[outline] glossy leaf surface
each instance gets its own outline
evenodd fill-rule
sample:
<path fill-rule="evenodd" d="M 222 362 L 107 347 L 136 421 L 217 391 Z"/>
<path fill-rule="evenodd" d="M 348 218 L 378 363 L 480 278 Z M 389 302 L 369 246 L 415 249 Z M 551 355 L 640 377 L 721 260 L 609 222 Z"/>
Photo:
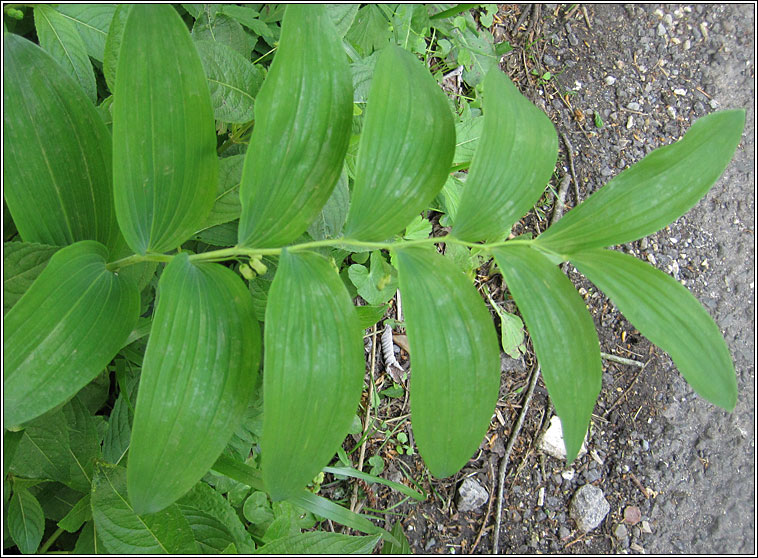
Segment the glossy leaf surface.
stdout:
<path fill-rule="evenodd" d="M 733 156 L 741 137 L 745 119 L 745 110 L 718 111 L 697 120 L 680 141 L 653 151 L 641 161 L 621 173 L 541 235 L 537 241 L 541 246 L 560 254 L 571 254 L 587 249 L 626 243 L 653 233 L 674 221 L 690 209 L 701 199 L 720 176 Z"/>
<path fill-rule="evenodd" d="M 292 253 L 285 251 L 281 256 L 277 273 L 269 291 L 265 322 L 264 397 L 263 433 L 261 443 L 263 477 L 269 493 L 274 500 L 280 500 L 299 493 L 331 459 L 350 428 L 361 393 L 364 371 L 362 334 L 354 307 L 342 281 L 330 262 L 320 255 L 312 253 Z"/>
<path fill-rule="evenodd" d="M 92 103 L 96 102 L 97 97 L 95 75 L 84 43 L 74 24 L 52 7 L 41 3 L 34 8 L 34 20 L 40 46 L 51 55 L 65 72 L 76 81 Z"/>
<path fill-rule="evenodd" d="M 98 112 L 79 87 L 49 55 L 36 45 L 16 35 L 5 33 L 3 55 L 4 70 L 3 113 L 4 196 L 21 238 L 26 242 L 63 246 L 82 240 L 96 240 L 111 248 L 115 246 L 119 234 L 114 212 L 111 185 L 111 138 Z"/>
<path fill-rule="evenodd" d="M 202 64 L 184 23 L 171 5 L 141 5 L 131 7 L 125 26 L 118 61 L 113 106 L 113 149 L 115 206 L 119 225 L 130 248 L 141 255 L 147 251 L 164 252 L 175 248 L 200 227 L 210 211 L 215 196 L 218 167 L 213 112 Z"/>
<path fill-rule="evenodd" d="M 449 477 L 462 468 L 475 453 L 489 425 L 497 400 L 500 382 L 499 347 L 492 319 L 483 301 L 465 275 L 450 261 L 429 248 L 409 247 L 396 252 L 396 256 L 412 365 L 411 382 L 411 414 L 414 437 L 420 453 L 432 473 L 439 478 Z"/>
<path fill-rule="evenodd" d="M 94 241 L 82 241 L 57 252 L 27 292 L 5 316 L 4 355 L 4 416 L 6 425 L 20 424 L 38 416 L 69 398 L 95 378 L 117 353 L 133 328 L 139 315 L 140 301 L 139 294 L 132 282 L 106 270 L 107 249 Z"/>
<path fill-rule="evenodd" d="M 351 130 L 352 108 L 352 86 L 350 72 L 343 46 L 323 5 L 288 5 L 284 16 L 280 45 L 255 103 L 255 126 L 247 152 L 240 189 L 242 208 L 238 237 L 240 245 L 262 247 L 286 244 L 302 234 L 329 198 L 341 172 Z"/>
<path fill-rule="evenodd" d="M 548 392 L 561 421 L 568 462 L 573 461 L 581 447 L 601 385 L 602 370 L 599 343 L 592 319 L 582 299 L 568 278 L 542 254 L 530 247 L 518 246 L 507 246 L 491 250 L 499 268 L 528 328 Z"/>
<path fill-rule="evenodd" d="M 133 424 L 128 466 L 128 486 L 130 502 L 138 513 L 156 512 L 171 504 L 192 488 L 213 465 L 243 417 L 258 382 L 260 357 L 260 333 L 249 294 L 241 279 L 229 269 L 218 264 L 192 264 L 186 254 L 179 254 L 168 264 L 160 279 L 157 305 L 144 359 Z"/>
<path fill-rule="evenodd" d="M 496 67 L 488 73 L 484 83 L 484 124 L 466 181 L 451 234 L 464 240 L 475 241 L 505 237 L 515 222 L 525 214 L 542 195 L 554 169 L 558 150 L 557 135 L 550 119 L 521 94 L 506 75 Z"/>
<path fill-rule="evenodd" d="M 729 351 L 717 325 L 693 295 L 676 280 L 659 270 L 629 255 L 605 249 L 596 249 L 572 255 L 571 262 L 609 297 L 623 314 L 642 334 L 669 354 L 681 373 L 696 392 L 716 405 L 731 411 L 736 404 L 737 394 L 736 374 Z"/>
<path fill-rule="evenodd" d="M 445 183 L 455 149 L 455 128 L 447 98 L 424 66 L 410 53 L 392 45 L 384 49 L 379 56 L 371 84 L 359 150 L 351 203 L 345 227 L 345 235 L 349 238 L 370 241 L 383 241 L 400 231 L 433 200 Z"/>
<path fill-rule="evenodd" d="M 97 538 L 101 541 L 109 552 L 115 554 L 198 554 L 198 549 L 190 526 L 177 505 L 172 505 L 165 509 L 152 514 L 138 513 L 132 508 L 127 497 L 127 471 L 122 467 L 100 464 L 95 471 L 91 495 L 91 503 Z"/>

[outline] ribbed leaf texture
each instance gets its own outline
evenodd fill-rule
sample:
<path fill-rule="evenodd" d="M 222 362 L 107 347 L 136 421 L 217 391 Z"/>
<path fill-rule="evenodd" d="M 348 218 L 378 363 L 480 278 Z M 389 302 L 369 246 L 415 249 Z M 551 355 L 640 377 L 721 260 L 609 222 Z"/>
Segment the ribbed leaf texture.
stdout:
<path fill-rule="evenodd" d="M 473 241 L 501 238 L 507 235 L 514 223 L 527 212 L 543 193 L 554 169 L 558 150 L 557 135 L 550 119 L 521 94 L 505 74 L 496 67 L 489 71 L 484 82 L 484 125 L 455 217 L 451 234 L 464 240 Z"/>
<path fill-rule="evenodd" d="M 43 536 L 45 524 L 44 514 L 39 502 L 26 488 L 15 490 L 8 504 L 7 513 L 7 527 L 11 538 L 22 554 L 35 554 Z"/>
<path fill-rule="evenodd" d="M 131 281 L 106 270 L 107 248 L 93 241 L 83 241 L 57 251 L 29 289 L 5 316 L 4 355 L 4 417 L 6 426 L 21 424 L 64 402 L 97 376 L 121 348 L 137 321 L 140 305 L 139 293 Z"/>
<path fill-rule="evenodd" d="M 4 167 L 3 185 L 5 199 L 21 238 L 26 242 L 63 246 L 82 240 L 97 240 L 112 249 L 120 236 L 115 216 L 111 186 L 111 138 L 97 111 L 81 89 L 49 55 L 33 43 L 16 35 L 4 32 L 3 143 Z"/>
<path fill-rule="evenodd" d="M 288 244 L 303 233 L 328 199 L 340 175 L 351 132 L 352 106 L 352 87 L 351 74 L 343 46 L 323 5 L 293 5 L 288 5 L 283 19 L 280 45 L 255 103 L 255 126 L 247 152 L 240 190 L 242 212 L 238 233 L 239 245 L 264 247 Z"/>
<path fill-rule="evenodd" d="M 730 411 L 735 407 L 737 396 L 736 373 L 729 351 L 717 325 L 691 293 L 673 278 L 659 270 L 629 255 L 604 249 L 594 249 L 572 255 L 571 262 L 609 297 L 623 314 L 642 334 L 669 354 L 681 373 L 696 392 L 713 403 Z"/>
<path fill-rule="evenodd" d="M 690 209 L 701 199 L 720 176 L 733 156 L 741 137 L 745 119 L 745 110 L 718 111 L 697 120 L 680 141 L 653 151 L 641 161 L 617 176 L 542 234 L 536 241 L 542 246 L 559 254 L 567 255 L 588 249 L 626 243 L 653 233 L 674 221 Z"/>
<path fill-rule="evenodd" d="M 95 75 L 84 42 L 72 21 L 58 12 L 54 7 L 41 4 L 34 7 L 34 21 L 40 46 L 52 56 L 69 76 L 77 82 L 90 101 L 95 104 L 97 97 Z"/>
<path fill-rule="evenodd" d="M 354 536 L 337 533 L 323 532 L 309 532 L 301 533 L 274 540 L 256 550 L 256 554 L 280 555 L 289 554 L 325 554 L 334 555 L 361 554 L 371 554 L 381 537 L 380 535 L 360 536 Z"/>
<path fill-rule="evenodd" d="M 73 23 L 86 46 L 87 52 L 90 57 L 101 62 L 103 61 L 105 45 L 108 31 L 117 6 L 112 4 L 60 4 L 55 9 Z"/>
<path fill-rule="evenodd" d="M 160 279 L 157 306 L 144 359 L 133 424 L 128 466 L 128 490 L 130 503 L 138 513 L 156 512 L 171 504 L 191 489 L 210 468 L 221 453 L 244 415 L 258 382 L 261 346 L 260 332 L 249 293 L 240 278 L 228 268 L 212 263 L 192 264 L 186 254 L 179 254 L 168 264 Z"/>
<path fill-rule="evenodd" d="M 568 462 L 572 462 L 580 450 L 601 385 L 602 369 L 599 343 L 592 319 L 582 299 L 568 278 L 539 251 L 524 246 L 506 246 L 492 251 L 499 268 L 528 328 L 548 392 L 561 421 Z"/>
<path fill-rule="evenodd" d="M 416 215 L 426 208 L 443 186 L 447 177 L 455 149 L 455 127 L 447 98 L 424 66 L 410 53 L 398 47 L 391 46 L 381 50 L 372 79 L 361 138 L 351 203 L 345 227 L 345 237 L 368 241 L 382 241 L 401 231 Z"/>
<path fill-rule="evenodd" d="M 176 248 L 201 226 L 211 209 L 215 197 L 218 167 L 214 121 L 209 91 L 202 65 L 186 26 L 171 5 L 132 5 L 125 25 L 118 61 L 113 106 L 113 149 L 115 206 L 119 225 L 130 248 L 141 255 L 148 251 L 163 252 Z"/>
<path fill-rule="evenodd" d="M 269 493 L 274 500 L 285 499 L 300 492 L 330 460 L 348 432 L 360 398 L 365 367 L 360 329 L 356 312 L 343 282 L 330 262 L 320 255 L 312 253 L 292 253 L 284 251 L 274 280 L 269 291 L 265 318 L 264 400 L 263 431 L 261 443 L 263 477 Z"/>
<path fill-rule="evenodd" d="M 263 80 L 262 72 L 247 59 L 232 48 L 218 41 L 198 40 L 195 44 L 203 64 L 208 82 L 215 119 L 219 121 L 233 123 L 244 123 L 253 120 L 254 116 L 253 110 L 255 98 Z"/>
<path fill-rule="evenodd" d="M 411 356 L 411 414 L 414 437 L 420 453 L 432 473 L 438 478 L 449 477 L 462 468 L 475 453 L 486 432 L 496 404 L 500 382 L 499 348 L 493 321 L 483 301 L 466 276 L 451 262 L 428 247 L 408 247 L 397 251 L 396 259 Z"/>
<path fill-rule="evenodd" d="M 59 248 L 57 247 L 34 243 L 14 242 L 3 243 L 3 310 L 4 314 L 21 298 L 48 263 L 50 258 Z"/>
<path fill-rule="evenodd" d="M 99 464 L 95 471 L 91 495 L 92 510 L 98 543 L 100 539 L 108 551 L 113 554 L 198 554 L 198 549 L 190 525 L 181 512 L 178 505 L 173 505 L 156 513 L 136 513 L 127 498 L 127 472 L 123 467 Z M 169 475 L 180 471 L 174 470 Z"/>

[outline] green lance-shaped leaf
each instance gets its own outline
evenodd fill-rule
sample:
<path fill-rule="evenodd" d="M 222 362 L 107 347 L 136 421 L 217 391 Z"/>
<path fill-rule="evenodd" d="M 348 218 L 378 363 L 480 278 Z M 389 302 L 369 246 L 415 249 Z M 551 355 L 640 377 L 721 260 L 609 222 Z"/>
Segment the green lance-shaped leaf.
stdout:
<path fill-rule="evenodd" d="M 465 275 L 449 260 L 426 247 L 410 247 L 397 251 L 396 257 L 412 363 L 411 388 L 411 406 L 413 433 L 420 453 L 432 473 L 439 478 L 447 477 L 459 471 L 475 453 L 489 425 L 498 395 L 500 379 L 499 347 L 493 321 L 483 301 Z"/>
<path fill-rule="evenodd" d="M 130 248 L 141 255 L 147 251 L 164 252 L 175 248 L 200 227 L 210 211 L 215 197 L 218 168 L 213 114 L 208 87 L 200 59 L 184 23 L 171 5 L 143 5 L 131 7 L 124 29 L 118 60 L 113 106 L 113 149 L 115 206 L 119 225 Z"/>
<path fill-rule="evenodd" d="M 156 310 L 144 359 L 133 424 L 128 464 L 128 491 L 131 504 L 138 513 L 156 512 L 171 504 L 191 489 L 210 468 L 221 453 L 244 415 L 258 382 L 261 346 L 260 332 L 250 296 L 241 279 L 229 269 L 218 264 L 192 264 L 186 254 L 180 254 L 171 261 L 161 276 Z"/>
<path fill-rule="evenodd" d="M 288 5 L 284 16 L 280 44 L 265 81 L 255 101 L 255 126 L 246 156 L 240 191 L 242 210 L 238 234 L 240 245 L 260 247 L 282 245 L 292 241 L 305 231 L 329 198 L 341 172 L 351 130 L 352 108 L 352 84 L 350 70 L 342 44 L 323 5 Z"/>
<path fill-rule="evenodd" d="M 103 464 L 99 464 L 95 470 L 91 495 L 91 503 L 96 535 L 110 553 L 117 554 L 198 554 L 198 549 L 191 527 L 181 512 L 179 506 L 175 504 L 155 513 L 138 513 L 131 505 L 127 496 L 127 471 L 122 467 Z M 162 472 L 168 475 L 179 474 L 180 470 L 175 469 Z"/>
<path fill-rule="evenodd" d="M 737 394 L 736 373 L 727 347 L 717 325 L 691 293 L 673 278 L 659 270 L 629 255 L 605 249 L 594 249 L 572 255 L 571 262 L 599 288 L 606 293 L 630 322 L 651 341 L 669 353 L 681 373 L 696 392 L 716 405 L 731 411 L 736 403 Z"/>
<path fill-rule="evenodd" d="M 7 526 L 11 538 L 22 554 L 35 554 L 43 536 L 45 524 L 44 514 L 39 502 L 26 488 L 15 489 L 7 508 Z"/>
<path fill-rule="evenodd" d="M 379 56 L 371 84 L 360 145 L 351 203 L 345 227 L 345 235 L 350 238 L 372 241 L 385 240 L 401 230 L 432 201 L 445 183 L 455 149 L 455 130 L 453 118 L 446 97 L 426 68 L 410 53 L 398 47 L 386 47 Z"/>
<path fill-rule="evenodd" d="M 52 56 L 66 73 L 77 82 L 91 102 L 95 104 L 97 97 L 95 75 L 87 53 L 87 49 L 79 33 L 73 23 L 57 11 L 51 6 L 41 4 L 34 7 L 34 20 L 40 46 Z"/>
<path fill-rule="evenodd" d="M 82 240 L 95 240 L 113 249 L 120 236 L 115 216 L 111 186 L 111 138 L 96 109 L 73 79 L 41 48 L 17 35 L 4 33 L 3 61 L 4 65 L 3 112 L 4 197 L 23 241 L 62 246 Z"/>
<path fill-rule="evenodd" d="M 139 293 L 131 281 L 108 271 L 105 266 L 108 253 L 105 247 L 93 241 L 83 241 L 57 251 L 38 278 L 5 317 L 4 356 L 4 416 L 6 425 L 21 424 L 64 402 L 96 377 L 117 353 L 133 328 L 139 315 L 140 301 Z"/>
<path fill-rule="evenodd" d="M 680 141 L 653 151 L 638 163 L 621 173 L 541 235 L 537 241 L 543 247 L 560 254 L 569 255 L 583 250 L 626 243 L 655 232 L 678 218 L 690 209 L 702 198 L 723 172 L 731 159 L 740 140 L 745 120 L 745 110 L 731 110 L 716 112 L 697 120 Z"/>
<path fill-rule="evenodd" d="M 498 238 L 506 236 L 514 223 L 529 210 L 542 194 L 555 166 L 558 149 L 557 135 L 550 119 L 521 94 L 505 74 L 495 67 L 488 74 L 484 82 L 484 125 L 456 214 L 452 235 L 470 241 Z"/>
<path fill-rule="evenodd" d="M 544 255 L 530 247 L 518 246 L 507 246 L 491 250 L 508 288 L 516 302 L 530 333 L 546 386 L 562 425 L 568 462 L 573 461 L 581 447 L 601 385 L 602 370 L 599 343 L 592 319 L 582 299 L 566 276 Z"/>
<path fill-rule="evenodd" d="M 333 266 L 323 256 L 312 253 L 292 253 L 285 251 L 281 257 L 278 270 L 269 292 L 265 319 L 264 400 L 263 431 L 261 443 L 263 477 L 269 493 L 274 500 L 282 500 L 300 492 L 332 457 L 348 432 L 359 401 L 365 368 L 360 328 L 354 307 L 343 283 Z"/>

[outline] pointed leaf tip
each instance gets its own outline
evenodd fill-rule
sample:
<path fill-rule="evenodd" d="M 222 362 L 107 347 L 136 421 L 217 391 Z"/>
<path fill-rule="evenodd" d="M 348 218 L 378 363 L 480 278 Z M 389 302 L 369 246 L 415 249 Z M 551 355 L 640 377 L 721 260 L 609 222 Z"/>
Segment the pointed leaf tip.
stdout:
<path fill-rule="evenodd" d="M 351 203 L 345 227 L 345 235 L 350 238 L 371 241 L 382 241 L 401 231 L 416 215 L 426 208 L 443 186 L 447 177 L 455 149 L 455 128 L 447 98 L 424 66 L 409 52 L 393 45 L 383 49 L 378 59 L 372 80 L 361 138 Z"/>
<path fill-rule="evenodd" d="M 441 479 L 459 471 L 476 452 L 489 425 L 498 395 L 500 382 L 499 348 L 492 319 L 483 301 L 467 277 L 450 261 L 427 247 L 408 247 L 397 251 L 396 258 L 410 347 L 412 370 L 410 390 L 413 434 L 420 453 L 432 473 Z"/>
<path fill-rule="evenodd" d="M 264 395 L 263 433 L 261 443 L 263 478 L 272 498 L 279 500 L 298 494 L 331 459 L 350 428 L 360 397 L 365 369 L 362 334 L 355 309 L 343 282 L 330 262 L 320 254 L 284 251 L 268 295 L 265 324 Z"/>
<path fill-rule="evenodd" d="M 151 513 L 165 508 L 190 490 L 213 465 L 241 420 L 258 384 L 261 349 L 260 333 L 250 295 L 239 276 L 224 266 L 213 263 L 193 264 L 184 252 L 175 257 L 164 270 L 159 283 L 159 296 L 144 360 L 134 419 L 128 465 L 128 486 L 130 502 L 138 513 Z"/>

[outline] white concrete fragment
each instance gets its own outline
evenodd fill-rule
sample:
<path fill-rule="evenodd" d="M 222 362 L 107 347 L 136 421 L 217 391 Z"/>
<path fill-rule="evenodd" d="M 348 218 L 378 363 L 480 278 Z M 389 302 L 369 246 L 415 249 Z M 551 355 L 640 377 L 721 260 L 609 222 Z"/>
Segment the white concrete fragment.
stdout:
<path fill-rule="evenodd" d="M 540 451 L 558 459 L 566 460 L 566 453 L 560 418 L 557 416 L 553 416 L 550 421 L 550 425 L 545 433 L 538 442 L 538 448 Z M 586 454 L 586 435 L 578 455 L 580 457 Z"/>

